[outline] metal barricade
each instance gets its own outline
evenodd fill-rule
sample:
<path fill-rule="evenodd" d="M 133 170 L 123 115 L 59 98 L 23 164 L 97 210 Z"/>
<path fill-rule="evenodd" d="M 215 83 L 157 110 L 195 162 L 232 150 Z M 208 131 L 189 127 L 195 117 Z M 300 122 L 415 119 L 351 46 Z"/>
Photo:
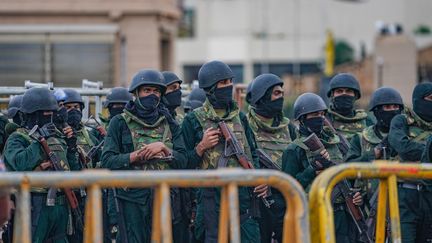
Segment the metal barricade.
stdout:
<path fill-rule="evenodd" d="M 346 178 L 360 178 L 365 179 L 372 178 L 376 178 L 380 180 L 379 188 L 377 212 L 376 242 L 384 243 L 385 237 L 385 221 L 387 210 L 387 202 L 389 207 L 391 230 L 391 237 L 393 242 L 401 242 L 401 235 L 397 183 L 397 179 L 432 179 L 432 164 L 428 164 L 408 163 L 400 164 L 393 161 L 376 161 L 373 163 L 347 163 L 332 167 L 323 171 L 315 180 L 312 185 L 309 196 L 310 221 L 312 242 L 331 243 L 335 243 L 335 233 L 333 211 L 331 200 L 331 192 L 336 184 Z"/>
<path fill-rule="evenodd" d="M 172 242 L 170 194 L 170 187 L 222 187 L 221 194 L 219 226 L 219 242 L 225 243 L 229 242 L 240 243 L 239 209 L 238 194 L 238 186 L 253 186 L 261 184 L 266 184 L 279 190 L 285 198 L 288 206 L 285 213 L 283 231 L 283 243 L 310 243 L 307 202 L 305 194 L 298 182 L 290 176 L 278 171 L 266 170 L 221 169 L 202 171 L 193 170 L 171 171 L 122 171 L 92 170 L 80 172 L 33 172 L 25 173 L 13 172 L 3 173 L 0 179 L 0 187 L 18 187 L 17 206 L 15 221 L 15 235 L 14 242 L 31 243 L 30 204 L 30 186 L 41 187 L 72 188 L 87 187 L 88 193 L 85 214 L 84 242 L 103 242 L 102 227 L 102 215 L 101 188 L 150 187 L 155 189 L 153 209 L 152 242 L 159 242 L 168 243 Z"/>

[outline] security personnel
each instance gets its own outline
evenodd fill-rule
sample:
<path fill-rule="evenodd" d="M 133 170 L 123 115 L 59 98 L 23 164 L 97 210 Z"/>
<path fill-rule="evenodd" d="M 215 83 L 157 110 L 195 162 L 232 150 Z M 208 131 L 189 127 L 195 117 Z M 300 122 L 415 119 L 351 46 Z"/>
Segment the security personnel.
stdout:
<path fill-rule="evenodd" d="M 432 133 L 432 82 L 425 82 L 417 85 L 413 91 L 412 98 L 413 110 L 407 114 L 398 115 L 392 120 L 388 137 L 391 147 L 397 151 L 401 162 L 419 162 L 426 149 L 426 143 L 428 138 Z M 423 242 L 432 242 L 432 182 L 429 180 L 406 180 L 399 182 L 399 191 L 399 207 L 401 218 L 401 224 L 402 242 L 406 243 Z M 421 161 L 429 164 L 432 161 Z"/>
<path fill-rule="evenodd" d="M 78 152 L 80 155 L 80 160 L 82 169 L 89 168 L 93 168 L 100 167 L 99 163 L 101 155 L 101 151 L 99 151 L 91 161 L 87 161 L 85 157 L 92 147 L 98 145 L 100 141 L 93 135 L 88 131 L 82 122 L 82 111 L 84 108 L 84 103 L 80 94 L 76 90 L 72 89 L 64 89 L 65 97 L 63 104 L 67 111 L 67 124 L 71 126 L 74 130 L 77 137 Z"/>
<path fill-rule="evenodd" d="M 9 103 L 7 112 L 8 118 L 12 120 L 12 122 L 8 122 L 5 127 L 5 132 L 6 138 L 10 136 L 17 129 L 22 126 L 23 120 L 23 116 L 21 111 L 19 111 L 21 104 L 23 95 L 18 95 L 11 98 Z"/>
<path fill-rule="evenodd" d="M 327 115 L 336 130 L 346 137 L 349 141 L 357 132 L 362 132 L 367 127 L 373 125 L 373 121 L 369 118 L 367 113 L 361 109 L 354 109 L 354 105 L 356 100 L 360 99 L 361 95 L 360 85 L 356 78 L 352 75 L 347 73 L 340 73 L 333 77 L 330 82 L 330 88 L 327 93 L 327 95 L 330 99 L 330 108 L 327 113 Z"/>
<path fill-rule="evenodd" d="M 6 131 L 6 125 L 8 124 L 8 120 L 6 116 L 1 113 L 0 114 L 0 155 L 2 150 L 3 151 L 4 146 L 7 138 Z"/>
<path fill-rule="evenodd" d="M 369 111 L 373 112 L 377 122 L 375 125 L 370 126 L 353 136 L 350 142 L 351 146 L 346 158 L 347 161 L 354 162 L 354 161 L 361 162 L 366 162 L 381 159 L 387 160 L 396 158 L 397 153 L 389 145 L 387 138 L 389 132 L 391 120 L 397 115 L 401 114 L 404 109 L 403 99 L 398 91 L 389 87 L 383 87 L 376 90 L 372 95 L 369 106 Z"/>
<path fill-rule="evenodd" d="M 102 117 L 104 116 L 99 115 L 100 118 L 104 125 L 106 129 L 108 129 L 108 125 L 110 120 L 115 116 L 122 113 L 125 107 L 128 102 L 133 100 L 131 93 L 129 93 L 128 89 L 123 87 L 113 87 L 107 95 L 106 100 L 103 105 L 104 105 L 104 107 L 108 109 L 109 113 L 109 117 L 107 118 Z"/>
<path fill-rule="evenodd" d="M 188 97 L 188 99 L 185 103 L 184 108 L 184 113 L 186 114 L 202 106 L 206 99 L 206 95 L 204 90 L 200 88 L 193 88 L 191 92 Z"/>
<path fill-rule="evenodd" d="M 257 147 L 261 149 L 272 158 L 273 162 L 282 167 L 282 155 L 287 146 L 296 138 L 296 129 L 289 119 L 283 116 L 283 107 L 284 97 L 283 82 L 277 75 L 270 74 L 262 74 L 256 77 L 252 82 L 250 91 L 247 95 L 251 104 L 249 111 L 247 115 L 248 121 L 253 132 L 257 143 Z M 285 212 L 285 205 L 283 197 L 278 190 L 272 189 L 272 198 L 275 202 L 271 205 L 270 209 L 262 205 L 261 210 L 260 230 L 261 232 L 261 242 L 266 243 L 271 242 L 273 232 L 274 237 L 278 242 L 282 242 L 282 237 L 283 219 Z M 261 167 L 265 168 L 262 163 Z"/>
<path fill-rule="evenodd" d="M 114 170 L 160 170 L 185 168 L 187 162 L 185 149 L 180 127 L 167 110 L 160 105 L 161 99 L 165 93 L 166 88 L 162 74 L 155 70 L 144 69 L 138 72 L 133 78 L 128 91 L 134 95 L 134 100 L 127 104 L 123 113 L 111 119 L 102 155 L 102 167 Z M 120 232 L 117 236 L 118 241 L 122 238 L 121 234 L 126 234 L 128 242 L 150 242 L 151 236 L 151 213 L 152 196 L 151 189 L 123 188 L 117 190 L 117 198 L 124 215 L 117 215 L 117 222 L 110 222 L 114 224 L 120 224 L 121 220 L 125 223 L 127 232 Z M 173 155 L 172 161 L 158 161 L 159 158 L 166 157 Z M 155 160 L 155 162 L 145 163 L 150 160 Z"/>
<path fill-rule="evenodd" d="M 25 118 L 22 128 L 19 128 L 9 137 L 5 148 L 4 159 L 6 166 L 9 171 L 31 171 L 47 169 L 51 167 L 51 162 L 48 157 L 41 144 L 30 134 L 30 130 L 37 126 L 44 129 L 47 132 L 39 136 L 44 136 L 51 151 L 55 153 L 57 157 L 61 159 L 64 170 L 79 170 L 76 151 L 76 140 L 73 136 L 73 132 L 71 128 L 67 127 L 63 129 L 63 133 L 56 129 L 52 122 L 53 118 L 53 114 L 58 108 L 55 98 L 49 90 L 44 88 L 30 88 L 23 96 L 20 111 L 23 112 Z M 36 188 L 31 188 L 32 226 L 32 238 L 33 242 L 68 242 L 67 237 L 72 225 L 68 224 L 69 212 L 66 198 L 62 192 L 58 192 L 56 198 L 54 206 L 46 206 L 48 188 Z"/>
<path fill-rule="evenodd" d="M 218 127 L 218 122 L 224 121 L 231 130 L 232 130 L 249 159 L 253 164 L 255 168 L 259 168 L 258 159 L 256 155 L 256 145 L 253 133 L 249 125 L 246 117 L 239 109 L 237 105 L 232 98 L 233 86 L 232 78 L 234 77 L 232 70 L 225 63 L 218 61 L 211 61 L 204 64 L 200 69 L 198 75 L 199 83 L 199 87 L 205 90 L 207 98 L 203 106 L 189 113 L 185 118 L 182 125 L 182 129 L 185 136 L 186 147 L 190 155 L 189 158 L 189 168 L 198 168 L 203 170 L 216 169 L 218 165 L 218 160 L 224 152 L 224 142 L 220 140 L 221 132 Z M 203 217 L 202 224 L 196 224 L 196 231 L 204 232 L 205 236 L 204 242 L 217 242 L 218 228 L 218 218 L 220 193 L 219 189 L 211 188 L 201 189 L 198 198 L 197 218 Z M 260 242 L 259 224 L 254 217 L 256 210 L 251 207 L 252 197 L 256 196 L 261 197 L 267 194 L 267 186 L 260 186 L 255 189 L 255 196 L 250 188 L 239 188 L 239 194 L 241 234 L 241 242 Z M 241 167 L 235 156 L 230 156 L 227 165 L 229 167 Z"/>
<path fill-rule="evenodd" d="M 338 147 L 340 141 L 339 137 L 331 132 L 331 130 L 324 126 L 324 118 L 327 108 L 322 98 L 315 94 L 311 93 L 304 93 L 297 98 L 294 104 L 294 113 L 295 119 L 299 121 L 299 137 L 289 144 L 282 157 L 282 167 L 284 172 L 296 178 L 306 191 L 308 191 L 313 181 L 317 175 L 331 165 L 328 161 L 339 163 L 343 163 L 343 156 Z M 350 235 L 352 219 L 347 210 L 345 202 L 342 196 L 338 196 L 333 202 L 335 224 L 336 236 L 336 242 L 341 243 L 356 242 Z M 304 143 L 305 139 L 313 133 L 316 134 L 324 146 L 324 150 L 317 154 L 313 153 L 316 151 L 310 151 Z M 353 195 L 353 203 L 357 205 L 362 205 L 362 197 L 359 191 Z M 321 162 L 324 157 L 325 161 Z"/>
<path fill-rule="evenodd" d="M 180 124 L 183 119 L 183 117 L 178 115 L 176 111 L 177 108 L 181 106 L 182 98 L 181 100 L 182 95 L 181 88 L 182 80 L 173 72 L 167 71 L 163 71 L 162 74 L 164 77 L 164 81 L 167 88 L 166 93 L 163 100 L 165 105 L 168 109 L 173 117 L 174 117 Z"/>

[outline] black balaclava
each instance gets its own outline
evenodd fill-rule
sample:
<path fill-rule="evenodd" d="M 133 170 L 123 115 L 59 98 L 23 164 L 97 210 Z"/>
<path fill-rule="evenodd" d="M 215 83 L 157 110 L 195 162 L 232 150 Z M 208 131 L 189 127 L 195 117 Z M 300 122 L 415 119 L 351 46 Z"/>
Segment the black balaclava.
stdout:
<path fill-rule="evenodd" d="M 36 111 L 36 112 L 29 114 L 25 114 L 25 127 L 29 129 L 31 129 L 36 125 L 38 125 L 38 127 L 42 127 L 46 124 L 54 122 L 53 121 L 53 115 L 43 115 L 44 111 Z"/>
<path fill-rule="evenodd" d="M 388 111 L 384 111 L 383 108 L 383 106 L 379 106 L 373 110 L 373 112 L 377 120 L 376 126 L 381 132 L 388 133 L 390 128 L 390 125 L 391 121 L 396 115 L 401 114 L 401 108 L 397 110 Z"/>
<path fill-rule="evenodd" d="M 12 117 L 13 122 L 19 126 L 22 126 L 23 124 L 23 114 L 19 111 L 18 110 L 13 118 Z"/>
<path fill-rule="evenodd" d="M 342 115 L 345 116 L 350 116 L 354 115 L 354 110 L 353 112 L 354 105 L 356 98 L 355 96 L 345 95 L 340 95 L 342 96 L 332 97 L 332 107 L 337 113 Z"/>
<path fill-rule="evenodd" d="M 143 97 L 139 97 L 137 89 L 135 92 L 136 96 L 135 100 L 128 103 L 125 108 L 127 110 L 134 114 L 141 119 L 146 123 L 151 125 L 155 123 L 159 118 L 160 116 L 158 107 L 160 104 L 160 99 L 157 95 L 153 94 Z"/>
<path fill-rule="evenodd" d="M 117 104 L 117 107 L 113 107 L 112 103 L 111 105 L 108 106 L 108 110 L 110 115 L 109 118 L 110 119 L 111 119 L 115 116 L 119 114 L 123 113 L 124 107 L 125 109 L 125 104 L 121 104 L 121 106 L 119 107 L 120 104 Z"/>
<path fill-rule="evenodd" d="M 182 94 L 181 89 L 178 89 L 174 91 L 169 93 L 164 96 L 165 102 L 164 102 L 166 106 L 171 113 L 174 113 L 176 108 L 180 106 L 181 104 L 181 96 Z"/>
<path fill-rule="evenodd" d="M 281 97 L 272 101 L 271 98 L 274 85 L 273 87 L 269 88 L 261 99 L 257 102 L 256 107 L 253 107 L 256 113 L 264 117 L 269 118 L 274 118 L 272 125 L 274 127 L 278 126 L 283 117 L 282 112 L 284 99 Z"/>
<path fill-rule="evenodd" d="M 306 119 L 304 116 L 300 121 L 299 132 L 303 135 L 307 136 L 311 134 L 312 133 L 314 133 L 319 136 L 322 132 L 324 124 L 324 118 L 322 117 L 317 117 Z"/>
<path fill-rule="evenodd" d="M 428 95 L 432 94 L 432 82 L 425 82 L 416 86 L 414 90 L 412 99 L 413 101 L 413 108 L 414 112 L 424 120 L 428 122 L 432 122 L 432 101 L 425 100 L 424 97 L 428 96 Z"/>
<path fill-rule="evenodd" d="M 232 100 L 233 85 L 228 86 L 220 88 L 216 88 L 217 84 L 214 85 L 214 86 L 209 89 L 206 93 L 206 95 L 209 100 L 209 101 L 215 109 L 223 109 L 227 110 L 230 108 L 233 101 Z"/>
<path fill-rule="evenodd" d="M 67 123 L 73 128 L 77 129 L 79 126 L 81 122 L 82 117 L 82 113 L 80 110 L 73 108 L 67 112 Z"/>

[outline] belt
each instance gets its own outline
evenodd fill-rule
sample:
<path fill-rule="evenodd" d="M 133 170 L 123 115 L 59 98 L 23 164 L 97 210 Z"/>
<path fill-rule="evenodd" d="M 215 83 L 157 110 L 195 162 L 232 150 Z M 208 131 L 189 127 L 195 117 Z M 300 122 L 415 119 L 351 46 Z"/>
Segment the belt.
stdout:
<path fill-rule="evenodd" d="M 426 186 L 422 184 L 409 183 L 403 182 L 404 183 L 399 183 L 398 186 L 402 188 L 414 190 L 420 191 L 424 191 L 426 190 Z"/>
<path fill-rule="evenodd" d="M 57 193 L 55 200 L 55 205 L 65 205 L 66 203 L 66 195 L 65 197 L 64 193 Z M 31 193 L 31 196 L 34 197 L 43 197 L 44 201 L 46 201 L 47 195 L 46 193 Z"/>

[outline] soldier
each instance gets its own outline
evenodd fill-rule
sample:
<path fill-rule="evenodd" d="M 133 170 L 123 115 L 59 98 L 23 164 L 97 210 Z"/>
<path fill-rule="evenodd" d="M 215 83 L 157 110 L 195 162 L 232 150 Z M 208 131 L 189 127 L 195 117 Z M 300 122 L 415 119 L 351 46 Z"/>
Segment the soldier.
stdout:
<path fill-rule="evenodd" d="M 253 164 L 255 168 L 259 167 L 258 160 L 255 149 L 256 145 L 253 133 L 249 126 L 246 116 L 240 111 L 237 105 L 232 99 L 233 85 L 232 79 L 234 76 L 232 70 L 225 63 L 218 61 L 212 61 L 204 64 L 200 69 L 198 74 L 199 82 L 199 87 L 205 90 L 207 98 L 203 106 L 189 113 L 185 118 L 182 125 L 183 134 L 185 134 L 185 139 L 186 147 L 190 154 L 189 161 L 189 168 L 199 168 L 203 170 L 214 169 L 218 168 L 218 163 L 219 159 L 224 153 L 224 143 L 220 141 L 221 132 L 218 126 L 218 122 L 224 121 L 231 130 L 232 130 L 248 158 Z M 198 195 L 198 201 L 197 218 L 203 217 L 202 224 L 195 224 L 196 232 L 204 231 L 205 237 L 205 242 L 217 242 L 218 228 L 218 209 L 220 197 L 220 189 L 210 188 L 201 189 Z M 241 238 L 242 242 L 260 242 L 260 238 L 259 227 L 255 217 L 257 208 L 251 207 L 251 203 L 254 197 L 265 197 L 267 193 L 267 186 L 263 185 L 255 188 L 255 195 L 251 192 L 250 188 L 239 188 L 240 210 Z M 227 167 L 240 167 L 239 161 L 233 156 L 228 157 Z"/>
<path fill-rule="evenodd" d="M 160 105 L 161 99 L 165 93 L 166 89 L 163 76 L 158 70 L 140 70 L 133 78 L 128 91 L 134 95 L 135 99 L 127 104 L 123 113 L 112 118 L 109 127 L 108 134 L 106 138 L 102 156 L 102 167 L 114 170 L 154 170 L 181 169 L 186 167 L 186 152 L 180 128 L 167 109 Z M 127 237 L 128 242 L 150 242 L 151 230 L 151 213 L 152 196 L 151 189 L 123 188 L 115 190 L 117 195 L 113 197 L 118 202 L 123 215 L 117 214 L 116 222 L 112 222 L 114 229 L 120 229 L 117 239 L 120 243 L 122 238 Z M 127 232 L 122 232 L 122 228 L 127 229 Z"/>
<path fill-rule="evenodd" d="M 376 118 L 377 122 L 375 125 L 370 126 L 353 136 L 352 140 L 350 141 L 351 146 L 346 158 L 347 161 L 351 161 L 368 162 L 377 159 L 393 159 L 397 155 L 396 151 L 392 150 L 389 146 L 387 137 L 389 132 L 391 120 L 397 115 L 401 114 L 404 109 L 404 106 L 402 98 L 398 91 L 389 87 L 383 87 L 376 90 L 372 95 L 369 106 L 369 110 L 373 113 Z M 384 152 L 386 156 L 384 158 Z"/>
<path fill-rule="evenodd" d="M 251 128 L 255 136 L 258 148 L 263 150 L 268 155 L 272 158 L 273 161 L 280 169 L 282 165 L 282 155 L 287 146 L 296 138 L 296 129 L 289 119 L 283 116 L 282 110 L 284 98 L 283 82 L 279 77 L 273 74 L 261 74 L 253 80 L 250 90 L 247 94 L 251 105 L 247 117 Z M 274 237 L 278 242 L 282 242 L 282 237 L 283 219 L 285 212 L 285 205 L 283 196 L 276 190 L 272 190 L 272 199 L 276 202 L 271 205 L 271 208 L 261 207 L 261 218 L 260 222 L 261 242 L 266 243 L 271 242 L 272 234 L 274 231 Z M 262 162 L 261 167 L 266 167 Z"/>
<path fill-rule="evenodd" d="M 11 171 L 26 171 L 45 170 L 51 167 L 51 162 L 42 146 L 35 135 L 42 136 L 46 139 L 49 147 L 61 161 L 64 170 L 79 170 L 76 151 L 76 140 L 73 136 L 72 128 L 68 127 L 63 129 L 63 133 L 56 129 L 52 122 L 53 118 L 53 114 L 57 111 L 58 106 L 54 96 L 48 89 L 42 88 L 30 88 L 23 96 L 21 110 L 25 116 L 24 120 L 23 127 L 18 129 L 9 137 L 5 148 L 4 159 L 7 169 Z M 32 226 L 32 238 L 33 242 L 68 242 L 67 238 L 67 234 L 70 229 L 68 224 L 69 212 L 65 196 L 63 192 L 57 192 L 54 206 L 47 206 L 47 188 L 36 188 L 31 188 Z M 40 134 L 36 131 L 35 133 L 29 133 L 36 125 L 46 131 Z"/>
<path fill-rule="evenodd" d="M 167 88 L 166 93 L 163 100 L 165 105 L 168 109 L 173 117 L 180 123 L 183 118 L 184 117 L 178 117 L 177 115 L 176 108 L 177 108 L 182 105 L 181 104 L 182 100 L 181 99 L 182 94 L 181 90 L 181 86 L 182 80 L 174 73 L 169 71 L 166 71 L 162 72 L 163 77 L 164 75 L 165 84 Z"/>
<path fill-rule="evenodd" d="M 346 137 L 349 141 L 357 132 L 362 132 L 367 127 L 373 125 L 372 121 L 364 110 L 359 109 L 355 110 L 354 108 L 354 104 L 356 100 L 360 99 L 361 93 L 359 83 L 353 75 L 346 73 L 340 73 L 333 77 L 330 82 L 330 88 L 326 95 L 330 98 L 330 109 L 328 110 L 327 115 L 336 130 Z"/>
<path fill-rule="evenodd" d="M 432 82 L 425 82 L 415 86 L 412 96 L 413 110 L 408 114 L 397 115 L 391 122 L 388 138 L 391 147 L 397 151 L 401 162 L 417 162 L 421 160 L 421 156 L 427 149 L 425 145 L 428 138 L 432 133 Z M 410 180 L 399 182 L 399 207 L 401 218 L 401 226 L 402 242 L 406 243 L 423 242 L 432 242 L 432 184 L 430 180 Z M 432 162 L 430 160 L 422 162 Z"/>
<path fill-rule="evenodd" d="M 324 126 L 324 119 L 327 108 L 322 98 L 315 94 L 311 93 L 304 93 L 298 97 L 294 104 L 294 113 L 295 119 L 299 121 L 299 137 L 292 142 L 283 153 L 282 162 L 282 167 L 284 172 L 296 178 L 307 192 L 315 178 L 321 171 L 332 165 L 331 162 L 336 163 L 343 163 L 343 156 L 338 146 L 340 142 L 339 137 L 331 132 L 331 130 Z M 336 236 L 336 242 L 341 243 L 356 242 L 349 234 L 352 220 L 346 208 L 345 200 L 339 194 L 333 202 Z M 318 153 L 310 150 L 304 142 L 308 136 L 315 133 L 325 148 Z M 353 203 L 356 205 L 362 205 L 362 197 L 360 192 L 356 192 L 353 197 Z"/>
<path fill-rule="evenodd" d="M 23 95 L 18 95 L 11 98 L 8 107 L 8 116 L 12 121 L 13 122 L 8 122 L 6 126 L 5 127 L 5 131 L 6 139 L 18 128 L 22 125 L 23 121 L 22 117 L 22 113 L 18 110 L 20 109 Z"/>
<path fill-rule="evenodd" d="M 89 132 L 81 121 L 82 119 L 82 111 L 84 108 L 84 103 L 80 94 L 76 90 L 72 89 L 64 89 L 65 96 L 63 104 L 67 111 L 67 124 L 72 127 L 77 137 L 78 152 L 80 156 L 80 160 L 82 169 L 89 168 L 93 168 L 100 167 L 99 162 L 100 162 L 101 152 L 96 153 L 94 157 L 89 162 L 86 156 L 93 146 L 97 146 L 100 142 L 96 137 Z"/>
<path fill-rule="evenodd" d="M 107 118 L 102 117 L 104 116 L 99 116 L 105 127 L 105 129 L 108 129 L 108 125 L 111 119 L 115 116 L 122 113 L 125 107 L 128 102 L 133 100 L 133 96 L 129 93 L 127 88 L 121 87 L 116 87 L 111 89 L 110 93 L 107 95 L 106 100 L 104 103 L 104 107 L 108 109 L 109 113 L 109 117 Z"/>
<path fill-rule="evenodd" d="M 198 88 L 194 88 L 189 95 L 187 100 L 184 106 L 184 113 L 186 114 L 202 106 L 206 99 L 205 91 L 202 89 Z"/>
<path fill-rule="evenodd" d="M 3 150 L 7 137 L 6 132 L 6 125 L 8 124 L 8 120 L 7 117 L 0 112 L 0 155 Z"/>

